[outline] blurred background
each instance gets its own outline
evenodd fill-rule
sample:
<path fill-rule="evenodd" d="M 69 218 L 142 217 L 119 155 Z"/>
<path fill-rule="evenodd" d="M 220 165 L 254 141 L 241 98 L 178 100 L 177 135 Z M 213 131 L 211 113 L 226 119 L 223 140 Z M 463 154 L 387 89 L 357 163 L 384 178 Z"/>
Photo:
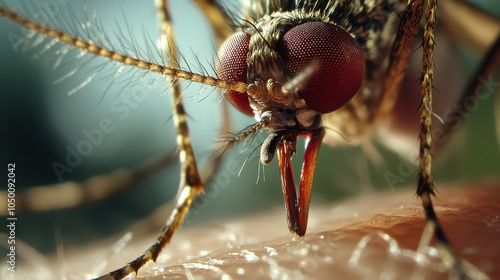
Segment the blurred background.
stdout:
<path fill-rule="evenodd" d="M 65 164 L 70 150 L 75 150 L 81 142 L 87 139 L 83 131 L 98 129 L 102 120 L 110 121 L 114 131 L 103 134 L 103 138 L 71 171 L 61 175 L 65 181 L 82 181 L 89 177 L 109 173 L 119 168 L 131 168 L 153 155 L 175 150 L 175 131 L 173 127 L 170 95 L 161 79 L 152 84 L 158 76 L 125 67 L 119 78 L 113 77 L 118 69 L 103 59 L 85 55 L 58 44 L 43 52 L 49 40 L 39 42 L 17 24 L 2 18 L 0 22 L 0 89 L 1 137 L 0 152 L 4 179 L 7 173 L 7 163 L 16 163 L 16 191 L 21 192 L 31 187 L 57 183 L 59 179 L 53 167 L 54 162 Z M 135 222 L 146 217 L 157 208 L 175 198 L 179 181 L 177 154 L 173 154 L 173 164 L 136 188 L 111 198 L 69 209 L 18 214 L 16 237 L 45 254 L 53 253 L 61 241 L 67 246 L 88 244 L 100 239 L 124 232 Z M 262 170 L 259 166 L 258 152 L 251 152 L 263 141 L 264 133 L 252 142 L 238 145 L 226 159 L 220 171 L 229 174 L 227 182 L 212 183 L 203 204 L 196 204 L 186 226 L 231 217 L 241 217 L 284 206 L 276 160 Z M 312 206 L 372 192 L 393 191 L 399 188 L 415 188 L 416 169 L 399 182 L 387 182 L 387 172 L 397 173 L 402 162 L 406 165 L 411 156 L 395 154 L 376 142 L 376 148 L 384 160 L 383 167 L 373 164 L 361 147 L 332 148 L 323 144 L 317 165 Z M 147 54 L 147 46 L 158 42 L 158 29 L 153 1 L 126 1 L 114 2 L 61 0 L 33 3 L 23 0 L 34 18 L 62 28 L 85 28 L 85 15 L 100 22 L 113 45 L 119 48 L 132 39 Z M 495 133 L 494 98 L 493 93 L 488 100 L 480 102 L 477 110 L 471 113 L 435 160 L 436 185 L 500 179 L 500 151 Z M 216 44 L 210 28 L 200 12 L 190 1 L 171 1 L 178 47 L 193 72 L 199 72 L 200 63 L 212 75 L 216 57 Z M 218 91 L 183 82 L 185 102 L 190 118 L 191 135 L 196 153 L 201 163 L 206 161 L 219 130 L 222 114 Z M 482 57 L 463 46 L 457 46 L 457 58 L 463 66 L 463 77 L 470 77 Z M 231 108 L 232 131 L 239 131 L 254 121 Z M 302 148 L 294 158 L 295 171 L 298 178 Z M 1 1 L 12 8 L 27 11 L 16 1 Z M 59 83 L 53 83 L 83 64 L 76 74 Z M 70 93 L 90 77 L 94 79 L 69 97 Z M 490 11 L 500 11 L 486 5 L 494 1 L 477 2 Z M 227 2 L 228 8 L 237 10 L 237 1 Z M 58 67 L 54 67 L 62 53 L 66 55 Z M 56 19 L 59 13 L 67 14 L 61 22 Z M 446 94 L 447 88 L 439 87 L 439 93 Z M 23 52 L 22 47 L 25 42 L 31 47 Z M 243 165 L 241 175 L 236 174 Z"/>

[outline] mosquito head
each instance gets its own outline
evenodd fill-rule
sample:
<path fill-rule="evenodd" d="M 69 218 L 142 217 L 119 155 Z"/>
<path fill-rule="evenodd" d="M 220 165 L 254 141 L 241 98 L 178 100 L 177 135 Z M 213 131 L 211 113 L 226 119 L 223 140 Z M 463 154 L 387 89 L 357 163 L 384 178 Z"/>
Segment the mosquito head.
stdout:
<path fill-rule="evenodd" d="M 244 94 L 229 90 L 222 92 L 238 110 L 250 116 L 254 115 L 254 110 L 259 115 L 266 111 L 274 109 L 297 109 L 296 104 L 300 104 L 299 99 L 308 108 L 322 114 L 334 111 L 346 104 L 358 90 L 364 78 L 365 70 L 365 61 L 362 49 L 348 33 L 334 24 L 322 22 L 305 22 L 289 28 L 281 34 L 270 34 L 267 39 L 265 33 L 249 34 L 242 31 L 236 33 L 229 37 L 220 48 L 217 69 L 219 77 L 230 82 L 245 82 L 251 85 L 257 85 L 257 92 L 251 92 Z M 263 41 L 262 50 L 254 46 L 259 44 L 259 40 Z M 293 92 L 286 88 L 282 85 L 293 85 Z"/>

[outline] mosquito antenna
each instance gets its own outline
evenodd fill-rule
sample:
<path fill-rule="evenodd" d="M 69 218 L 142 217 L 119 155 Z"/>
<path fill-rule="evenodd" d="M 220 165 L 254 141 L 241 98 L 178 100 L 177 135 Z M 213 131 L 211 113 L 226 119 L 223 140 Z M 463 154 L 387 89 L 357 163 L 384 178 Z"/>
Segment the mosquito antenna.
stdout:
<path fill-rule="evenodd" d="M 57 39 L 61 41 L 99 56 L 127 65 L 168 76 L 182 79 L 217 87 L 223 89 L 233 90 L 244 94 L 247 90 L 247 84 L 242 82 L 228 82 L 228 81 L 183 70 L 178 68 L 168 67 L 152 62 L 145 61 L 139 58 L 135 58 L 112 50 L 108 48 L 96 45 L 88 41 L 73 37 L 65 33 L 49 27 L 38 24 L 18 14 L 4 8 L 0 8 L 0 15 L 8 18 L 22 25 L 31 30 Z M 82 88 L 79 85 L 76 89 Z"/>

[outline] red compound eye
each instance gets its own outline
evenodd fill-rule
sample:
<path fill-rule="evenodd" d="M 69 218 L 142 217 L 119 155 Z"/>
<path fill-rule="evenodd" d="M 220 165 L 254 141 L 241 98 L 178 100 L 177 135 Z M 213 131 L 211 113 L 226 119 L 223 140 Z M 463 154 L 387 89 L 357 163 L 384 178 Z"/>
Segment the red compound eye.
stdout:
<path fill-rule="evenodd" d="M 365 69 L 365 59 L 361 48 L 347 32 L 332 24 L 321 22 L 309 22 L 294 27 L 284 34 L 279 53 L 292 77 L 314 62 L 318 63 L 317 67 L 308 79 L 305 85 L 299 89 L 299 94 L 310 108 L 321 113 L 329 113 L 345 105 L 354 95 L 360 87 L 364 77 Z"/>
<path fill-rule="evenodd" d="M 218 53 L 219 61 L 216 67 L 217 74 L 220 78 L 230 82 L 246 82 L 247 74 L 247 59 L 250 36 L 243 32 L 237 32 L 226 39 L 220 48 Z M 233 90 L 223 90 L 222 92 L 231 103 L 240 111 L 248 115 L 253 116 L 253 110 L 251 109 L 247 95 Z"/>

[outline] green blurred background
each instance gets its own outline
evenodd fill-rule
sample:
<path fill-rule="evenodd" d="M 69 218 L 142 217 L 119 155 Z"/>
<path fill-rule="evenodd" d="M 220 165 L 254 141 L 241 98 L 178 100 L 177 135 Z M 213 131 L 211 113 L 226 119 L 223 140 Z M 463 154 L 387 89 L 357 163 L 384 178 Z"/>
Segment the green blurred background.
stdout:
<path fill-rule="evenodd" d="M 147 82 L 133 83 L 128 80 L 132 74 L 123 74 L 125 78 L 113 78 L 116 69 L 100 58 L 94 59 L 87 55 L 77 59 L 64 59 L 60 67 L 52 69 L 60 53 L 68 52 L 59 43 L 35 60 L 31 58 L 48 42 L 25 52 L 16 51 L 15 41 L 30 35 L 16 24 L 0 18 L 0 103 L 2 140 L 0 153 L 5 176 L 7 163 L 16 163 L 17 192 L 33 186 L 57 183 L 57 178 L 51 165 L 55 160 L 64 164 L 68 146 L 73 148 L 84 138 L 81 131 L 95 129 L 103 118 L 111 119 L 115 128 L 113 132 L 105 135 L 101 144 L 94 146 L 92 151 L 73 172 L 64 174 L 64 180 L 83 180 L 91 176 L 108 173 L 118 168 L 130 168 L 154 154 L 174 150 L 175 131 L 172 125 L 170 96 L 163 81 L 146 88 L 157 76 L 133 70 L 134 77 L 145 77 Z M 70 209 L 18 214 L 17 237 L 45 253 L 54 251 L 60 238 L 66 246 L 81 245 L 125 231 L 136 221 L 145 217 L 159 206 L 173 199 L 177 191 L 179 167 L 174 165 L 135 189 L 112 198 Z M 238 146 L 226 160 L 239 168 L 249 158 L 239 177 L 230 175 L 228 186 L 212 185 L 207 204 L 195 206 L 197 211 L 189 216 L 189 225 L 231 217 L 248 215 L 282 206 L 283 202 L 276 161 L 265 167 L 265 174 L 259 173 L 258 152 L 250 153 L 265 135 L 261 135 L 254 142 Z M 324 145 L 318 160 L 312 206 L 373 191 L 390 191 L 400 188 L 414 188 L 416 171 L 403 182 L 390 187 L 382 173 L 397 170 L 402 161 L 400 156 L 376 144 L 384 160 L 384 166 L 374 167 L 360 146 L 334 149 Z M 500 155 L 498 141 L 495 134 L 494 97 L 483 102 L 448 143 L 434 163 L 438 185 L 500 178 Z M 112 38 L 122 30 L 127 35 L 127 25 L 131 27 L 134 39 L 145 50 L 143 43 L 157 42 L 156 15 L 152 1 L 123 1 L 118 2 L 86 1 L 62 1 L 41 2 L 32 9 L 43 21 L 48 11 L 65 12 L 72 8 L 76 16 L 66 18 L 83 22 L 82 13 L 95 14 Z M 215 59 L 215 43 L 210 29 L 199 11 L 188 1 L 171 1 L 178 47 L 195 72 L 200 61 L 211 74 Z M 201 162 L 205 161 L 218 131 L 221 118 L 221 109 L 218 99 L 219 93 L 210 89 L 200 90 L 199 85 L 183 83 L 190 122 L 194 147 Z M 131 107 L 128 115 L 122 119 L 112 108 L 112 103 L 147 89 L 147 97 Z M 459 59 L 463 60 L 465 76 L 471 76 L 480 58 L 461 46 Z M 237 131 L 252 123 L 252 119 L 232 111 L 232 120 Z M 76 75 L 59 84 L 52 83 L 82 63 L 86 65 Z M 97 72 L 94 80 L 72 96 L 67 96 L 67 92 Z M 294 159 L 297 176 L 301 160 L 298 154 Z M 13 1 L 4 1 L 14 8 L 20 6 Z M 230 170 L 227 164 L 222 167 L 222 172 Z M 114 45 L 124 44 L 113 38 Z M 143 35 L 145 30 L 152 40 Z"/>

